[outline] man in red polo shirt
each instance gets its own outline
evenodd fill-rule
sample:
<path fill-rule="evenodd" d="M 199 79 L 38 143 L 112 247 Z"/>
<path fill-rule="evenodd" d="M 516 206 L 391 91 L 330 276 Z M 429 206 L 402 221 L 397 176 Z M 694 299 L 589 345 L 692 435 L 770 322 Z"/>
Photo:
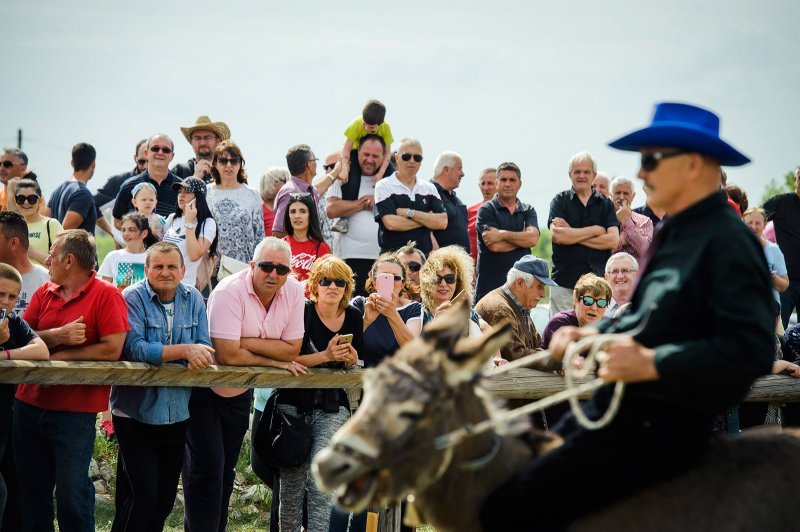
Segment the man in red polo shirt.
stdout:
<path fill-rule="evenodd" d="M 56 487 L 57 517 L 60 530 L 94 531 L 94 487 L 87 476 L 94 443 L 96 414 L 108 409 L 110 386 L 24 384 L 19 386 L 15 402 L 13 440 L 25 528 L 29 530 L 53 530 L 52 498 Z M 53 360 L 78 361 L 114 361 L 119 359 L 129 325 L 125 300 L 113 285 L 96 277 L 94 269 L 96 253 L 94 238 L 83 229 L 66 230 L 57 237 L 46 261 L 51 278 L 34 293 L 23 317 L 47 344 Z"/>
<path fill-rule="evenodd" d="M 467 208 L 468 216 L 468 232 L 470 240 L 470 254 L 477 265 L 478 248 L 476 227 L 478 210 L 483 203 L 492 199 L 496 192 L 496 168 L 486 168 L 481 172 L 478 184 L 483 200 Z"/>

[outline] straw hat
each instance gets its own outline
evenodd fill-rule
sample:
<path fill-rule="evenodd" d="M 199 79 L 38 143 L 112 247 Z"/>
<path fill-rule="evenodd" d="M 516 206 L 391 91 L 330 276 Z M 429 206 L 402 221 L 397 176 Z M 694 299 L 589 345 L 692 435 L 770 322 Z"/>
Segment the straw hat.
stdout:
<path fill-rule="evenodd" d="M 192 134 L 198 130 L 207 130 L 213 132 L 219 139 L 221 141 L 229 139 L 231 136 L 230 130 L 224 122 L 212 122 L 209 117 L 205 115 L 201 115 L 197 119 L 194 125 L 180 128 L 186 139 L 190 144 Z"/>

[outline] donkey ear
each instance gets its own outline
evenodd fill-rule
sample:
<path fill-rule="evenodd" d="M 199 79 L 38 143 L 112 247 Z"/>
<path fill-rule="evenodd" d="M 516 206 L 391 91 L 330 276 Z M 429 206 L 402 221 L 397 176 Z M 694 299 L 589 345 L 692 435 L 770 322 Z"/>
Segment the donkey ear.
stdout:
<path fill-rule="evenodd" d="M 480 371 L 492 356 L 496 352 L 507 343 L 510 337 L 511 322 L 506 319 L 481 336 L 464 338 L 457 342 L 453 349 L 448 355 L 448 359 L 446 363 L 448 381 L 451 385 L 472 380 L 476 373 Z"/>
<path fill-rule="evenodd" d="M 469 327 L 469 309 L 466 304 L 461 303 L 446 312 L 442 313 L 431 322 L 425 326 L 421 334 L 422 339 L 433 344 L 435 348 L 443 350 L 449 354 L 453 349 L 457 342 L 468 333 Z"/>

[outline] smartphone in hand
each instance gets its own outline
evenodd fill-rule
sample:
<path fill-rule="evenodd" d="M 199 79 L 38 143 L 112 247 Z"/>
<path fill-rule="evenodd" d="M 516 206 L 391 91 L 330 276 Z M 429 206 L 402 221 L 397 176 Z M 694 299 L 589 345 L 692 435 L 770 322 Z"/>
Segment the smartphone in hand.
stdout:
<path fill-rule="evenodd" d="M 387 273 L 379 273 L 376 278 L 376 289 L 378 294 L 383 298 L 391 301 L 392 299 L 394 284 L 394 275 Z"/>
<path fill-rule="evenodd" d="M 346 335 L 341 335 L 337 340 L 337 345 L 347 344 L 351 344 L 353 340 L 353 334 L 344 334 Z"/>
<path fill-rule="evenodd" d="M 451 304 L 455 305 L 456 304 L 464 300 L 466 296 L 466 291 L 462 290 L 451 299 Z"/>

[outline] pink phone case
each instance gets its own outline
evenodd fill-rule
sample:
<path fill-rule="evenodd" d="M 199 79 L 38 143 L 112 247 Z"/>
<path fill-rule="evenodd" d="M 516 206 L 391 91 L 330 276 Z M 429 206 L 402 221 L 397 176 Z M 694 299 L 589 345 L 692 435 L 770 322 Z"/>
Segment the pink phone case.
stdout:
<path fill-rule="evenodd" d="M 376 282 L 377 293 L 382 297 L 388 300 L 392 299 L 393 288 L 394 282 L 394 275 L 386 273 L 381 273 L 377 275 Z"/>

